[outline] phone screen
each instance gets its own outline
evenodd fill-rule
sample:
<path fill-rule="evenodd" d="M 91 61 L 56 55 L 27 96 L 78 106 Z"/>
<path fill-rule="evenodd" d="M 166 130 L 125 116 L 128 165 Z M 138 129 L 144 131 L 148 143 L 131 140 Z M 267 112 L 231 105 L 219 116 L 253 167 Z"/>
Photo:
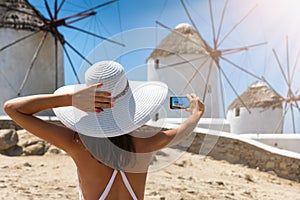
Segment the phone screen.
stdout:
<path fill-rule="evenodd" d="M 190 107 L 190 103 L 189 99 L 185 96 L 180 97 L 178 96 L 171 96 L 170 99 L 170 108 L 173 109 L 185 109 Z"/>

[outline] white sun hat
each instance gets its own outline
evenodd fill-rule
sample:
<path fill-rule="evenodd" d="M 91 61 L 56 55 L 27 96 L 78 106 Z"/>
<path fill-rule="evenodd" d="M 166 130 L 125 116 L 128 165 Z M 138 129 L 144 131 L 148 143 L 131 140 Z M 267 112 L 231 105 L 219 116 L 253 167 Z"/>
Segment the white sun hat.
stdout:
<path fill-rule="evenodd" d="M 123 68 L 122 65 L 113 61 L 103 61 L 93 64 L 85 73 L 85 84 L 63 86 L 55 91 L 55 94 L 63 94 L 77 91 L 91 85 L 102 83 L 103 85 L 99 90 L 111 93 L 111 98 L 115 99 L 115 101 L 112 108 L 104 109 L 100 113 L 92 112 L 85 112 L 76 108 L 73 106 L 54 108 L 54 112 L 60 121 L 69 128 L 83 135 L 100 138 L 120 136 L 129 133 L 145 124 L 160 108 L 166 99 L 168 91 L 167 85 L 161 82 L 153 81 L 128 81 Z"/>

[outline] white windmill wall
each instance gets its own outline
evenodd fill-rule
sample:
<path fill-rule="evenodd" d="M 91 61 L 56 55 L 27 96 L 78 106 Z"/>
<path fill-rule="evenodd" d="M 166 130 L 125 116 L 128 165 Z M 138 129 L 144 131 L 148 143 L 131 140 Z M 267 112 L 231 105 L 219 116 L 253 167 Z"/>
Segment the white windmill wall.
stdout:
<path fill-rule="evenodd" d="M 148 81 L 161 81 L 167 84 L 169 88 L 169 93 L 167 102 L 164 105 L 162 109 L 160 109 L 159 114 L 156 118 L 160 118 L 167 117 L 171 118 L 174 117 L 188 117 L 190 114 L 185 111 L 181 110 L 171 110 L 169 107 L 169 95 L 185 95 L 192 92 L 196 93 L 201 98 L 203 96 L 210 63 L 210 57 L 207 61 L 198 71 L 194 78 L 190 83 L 190 87 L 188 87 L 183 91 L 184 88 L 194 74 L 196 69 L 200 67 L 201 63 L 202 63 L 208 58 L 201 55 L 197 54 L 187 54 L 179 56 L 175 55 L 164 57 L 158 57 L 158 69 L 156 63 L 157 61 L 151 58 L 148 61 Z M 216 66 L 212 66 L 212 68 L 208 85 L 209 85 L 209 91 L 206 96 L 205 105 L 206 105 L 205 110 L 204 117 L 213 118 L 220 118 L 220 104 L 219 91 L 218 84 L 218 71 Z M 186 63 L 175 66 L 167 67 L 167 65 L 192 60 L 202 56 L 203 58 Z"/>
<path fill-rule="evenodd" d="M 0 85 L 1 91 L 0 104 L 2 105 L 7 100 L 16 97 L 23 80 L 25 76 L 26 72 L 30 65 L 33 56 L 42 38 L 44 32 L 40 32 L 35 35 L 20 42 L 0 52 Z M 56 74 L 55 63 L 55 49 L 53 35 L 49 32 L 43 46 L 32 69 L 29 77 L 21 94 L 21 96 L 42 93 L 52 93 L 56 88 L 55 78 Z M 13 29 L 11 28 L 0 28 L 0 48 L 22 37 L 31 33 L 31 31 Z M 63 55 L 63 50 L 61 45 L 58 45 L 58 87 L 62 86 L 64 82 Z M 6 115 L 1 105 L 0 110 L 0 115 Z"/>
<path fill-rule="evenodd" d="M 231 133 L 241 134 L 246 133 L 282 133 L 283 126 L 282 113 L 282 108 L 250 108 L 250 114 L 245 107 L 241 107 L 238 111 L 237 108 L 232 109 L 227 112 L 227 120 L 229 121 L 231 129 Z"/>

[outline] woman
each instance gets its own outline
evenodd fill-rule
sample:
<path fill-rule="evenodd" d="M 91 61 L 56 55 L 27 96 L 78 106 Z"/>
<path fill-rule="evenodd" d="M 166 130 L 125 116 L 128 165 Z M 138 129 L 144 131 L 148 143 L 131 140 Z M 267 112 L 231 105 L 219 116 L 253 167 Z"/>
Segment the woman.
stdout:
<path fill-rule="evenodd" d="M 168 91 L 166 84 L 158 82 L 140 82 L 128 81 L 123 68 L 120 64 L 110 61 L 103 61 L 95 64 L 85 72 L 85 85 L 65 86 L 59 89 L 53 94 L 43 94 L 17 98 L 7 101 L 4 106 L 6 113 L 18 124 L 30 132 L 67 152 L 73 159 L 77 167 L 77 171 L 80 184 L 80 199 L 90 200 L 105 199 L 143 199 L 147 172 L 152 156 L 159 149 L 176 144 L 185 138 L 193 131 L 204 112 L 204 105 L 195 94 L 187 95 L 190 101 L 190 107 L 186 110 L 191 113 L 190 117 L 176 129 L 156 133 L 136 131 L 136 129 L 146 123 L 152 115 L 156 113 L 166 99 Z M 66 127 L 59 126 L 42 120 L 32 115 L 47 109 L 53 109 L 56 115 Z"/>

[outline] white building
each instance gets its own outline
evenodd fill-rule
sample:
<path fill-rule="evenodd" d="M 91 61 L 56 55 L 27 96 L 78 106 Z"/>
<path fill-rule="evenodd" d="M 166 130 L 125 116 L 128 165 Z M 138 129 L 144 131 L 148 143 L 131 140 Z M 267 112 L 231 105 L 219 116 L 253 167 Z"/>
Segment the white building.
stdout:
<path fill-rule="evenodd" d="M 229 121 L 231 128 L 231 133 L 241 134 L 242 133 L 253 133 L 257 134 L 262 133 L 282 133 L 283 127 L 283 123 L 282 102 L 280 99 L 281 97 L 274 91 L 262 83 L 258 82 L 254 82 L 240 97 L 243 101 L 243 102 L 238 98 L 229 106 L 227 114 L 227 120 Z M 248 107 L 249 111 L 245 108 Z"/>
<path fill-rule="evenodd" d="M 45 31 L 41 31 L 9 47 L 4 50 L 0 51 L 0 86 L 1 90 L 0 103 L 1 106 L 7 100 L 11 98 L 17 97 L 20 87 L 29 68 L 32 60 Z M 52 93 L 56 88 L 56 86 L 61 87 L 64 83 L 63 54 L 62 46 L 58 44 L 58 70 L 56 70 L 55 61 L 55 48 L 53 35 L 49 32 L 34 64 L 22 91 L 20 95 L 22 96 L 40 93 Z M 0 4 L 5 6 L 0 6 L 0 49 L 11 43 L 36 31 L 41 30 L 44 25 L 41 14 L 37 11 L 25 0 L 0 0 Z M 5 115 L 3 108 L 0 106 L 0 115 Z"/>
<path fill-rule="evenodd" d="M 210 48 L 191 26 L 187 24 L 179 24 L 166 38 L 165 37 L 147 59 L 148 67 L 148 81 L 161 81 L 165 83 L 169 86 L 169 96 L 174 95 L 185 95 L 193 92 L 197 94 L 200 98 L 204 96 L 205 87 L 207 89 L 205 103 L 206 107 L 204 117 L 211 118 L 220 118 L 221 100 L 219 93 L 219 79 L 218 70 L 214 62 L 206 49 Z M 190 113 L 180 110 L 173 110 L 169 109 L 169 102 L 167 102 L 155 117 L 156 119 L 168 117 L 169 118 L 188 117 Z"/>

